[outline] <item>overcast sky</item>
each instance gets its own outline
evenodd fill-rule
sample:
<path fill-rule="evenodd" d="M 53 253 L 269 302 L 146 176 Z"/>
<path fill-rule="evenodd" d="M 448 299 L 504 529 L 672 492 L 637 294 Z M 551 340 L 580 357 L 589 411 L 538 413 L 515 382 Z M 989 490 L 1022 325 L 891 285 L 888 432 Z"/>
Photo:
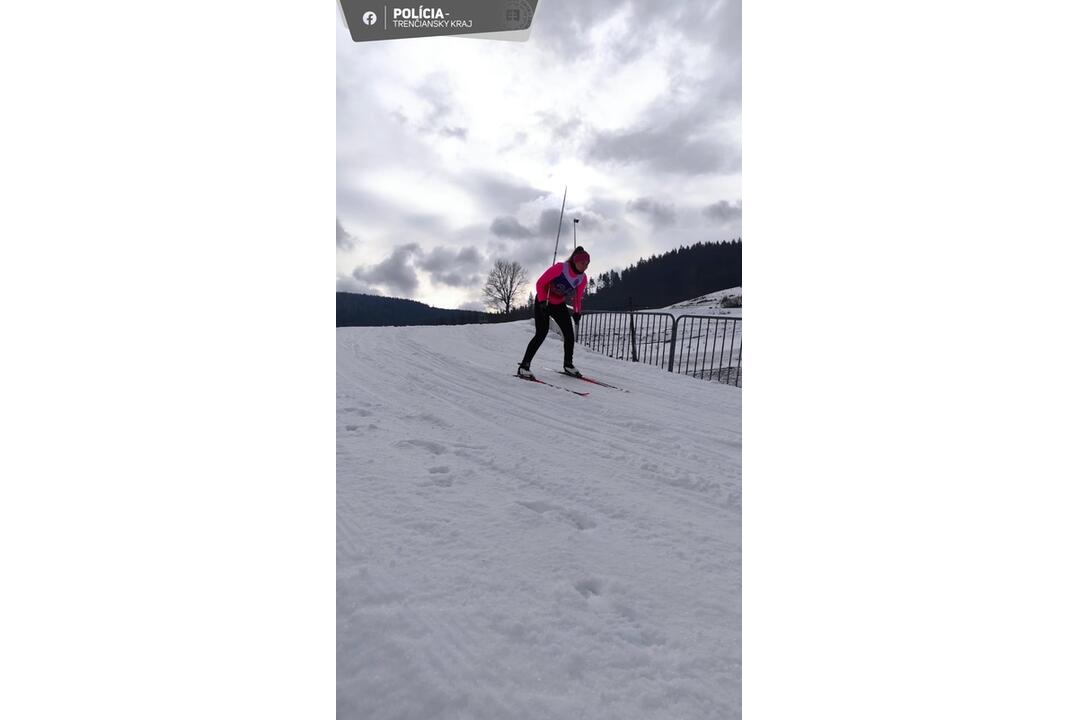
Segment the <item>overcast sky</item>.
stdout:
<path fill-rule="evenodd" d="M 481 309 L 481 287 L 495 259 L 517 260 L 524 266 L 531 281 L 551 263 L 564 185 L 569 187 L 559 249 L 560 261 L 573 247 L 573 218 L 578 216 L 577 241 L 592 253 L 591 276 L 682 245 L 741 237 L 741 6 L 739 0 L 628 0 L 540 0 L 527 43 L 458 38 L 430 38 L 354 43 L 343 25 L 338 29 L 337 72 L 337 290 L 411 298 L 438 307 Z"/>

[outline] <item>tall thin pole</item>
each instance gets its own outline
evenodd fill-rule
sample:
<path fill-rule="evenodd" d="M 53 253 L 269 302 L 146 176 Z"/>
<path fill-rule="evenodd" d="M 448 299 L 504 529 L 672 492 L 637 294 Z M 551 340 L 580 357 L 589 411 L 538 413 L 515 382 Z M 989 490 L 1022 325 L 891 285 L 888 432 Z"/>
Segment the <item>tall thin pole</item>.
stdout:
<path fill-rule="evenodd" d="M 579 218 L 574 218 L 574 240 L 575 248 L 577 247 L 576 232 L 577 225 L 579 221 Z"/>
<path fill-rule="evenodd" d="M 561 226 L 563 217 L 563 213 L 565 209 L 565 203 L 568 186 L 564 186 L 564 196 L 560 213 L 559 227 L 557 231 L 557 236 L 555 246 L 555 251 L 553 254 L 553 264 L 557 263 L 556 262 L 558 243 L 559 245 L 559 238 L 561 231 Z"/>

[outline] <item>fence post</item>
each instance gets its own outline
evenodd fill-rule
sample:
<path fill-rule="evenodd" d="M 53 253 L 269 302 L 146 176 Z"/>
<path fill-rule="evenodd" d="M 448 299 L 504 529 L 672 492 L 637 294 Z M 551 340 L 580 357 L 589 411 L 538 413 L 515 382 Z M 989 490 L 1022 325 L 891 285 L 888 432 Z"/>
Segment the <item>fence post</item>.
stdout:
<path fill-rule="evenodd" d="M 675 318 L 672 328 L 671 345 L 668 368 L 668 372 L 673 372 L 675 354 L 675 350 L 678 332 L 678 327 L 681 316 Z"/>

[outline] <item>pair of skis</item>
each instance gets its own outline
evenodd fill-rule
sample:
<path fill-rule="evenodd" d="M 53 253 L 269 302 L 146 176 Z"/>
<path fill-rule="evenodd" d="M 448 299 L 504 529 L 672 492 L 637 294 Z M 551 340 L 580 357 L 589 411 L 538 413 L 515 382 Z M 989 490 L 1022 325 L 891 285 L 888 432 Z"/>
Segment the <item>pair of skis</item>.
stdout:
<path fill-rule="evenodd" d="M 525 381 L 538 383 L 546 385 L 550 387 L 566 391 L 582 397 L 586 397 L 591 393 L 585 392 L 577 391 L 536 378 L 530 378 L 515 374 L 514 376 Z"/>
<path fill-rule="evenodd" d="M 584 397 L 588 396 L 591 393 L 583 391 L 578 391 L 537 378 L 527 378 L 515 374 L 514 376 L 527 381 L 539 383 Z M 556 371 L 549 368 L 544 369 L 587 382 L 623 392 L 629 392 L 629 391 L 601 381 L 586 377 L 572 375 L 563 371 Z"/>
<path fill-rule="evenodd" d="M 625 390 L 614 385 L 591 378 L 583 376 L 575 376 L 560 370 L 554 370 L 550 368 L 546 368 L 544 369 L 561 374 L 569 377 L 573 377 L 584 381 L 623 392 L 630 392 Z"/>

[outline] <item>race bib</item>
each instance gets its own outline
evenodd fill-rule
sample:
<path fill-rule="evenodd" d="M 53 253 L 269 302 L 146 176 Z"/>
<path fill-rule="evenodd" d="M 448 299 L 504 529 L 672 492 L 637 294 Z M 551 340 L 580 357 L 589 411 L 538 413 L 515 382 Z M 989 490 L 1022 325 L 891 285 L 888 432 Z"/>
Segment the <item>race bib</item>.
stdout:
<path fill-rule="evenodd" d="M 566 297 L 574 295 L 578 286 L 581 282 L 584 276 L 582 275 L 578 276 L 576 282 L 570 279 L 567 274 L 566 266 L 564 265 L 563 273 L 550 282 L 549 290 L 559 296 Z"/>

